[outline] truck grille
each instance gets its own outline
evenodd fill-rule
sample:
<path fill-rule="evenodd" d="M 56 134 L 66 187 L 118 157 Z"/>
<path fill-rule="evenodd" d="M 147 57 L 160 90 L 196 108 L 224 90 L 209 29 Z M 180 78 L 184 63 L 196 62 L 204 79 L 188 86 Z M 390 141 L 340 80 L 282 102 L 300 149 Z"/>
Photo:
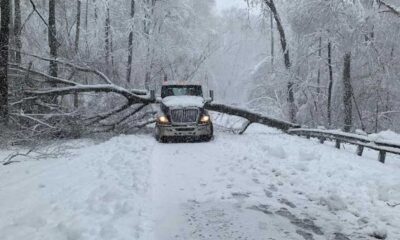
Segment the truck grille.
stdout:
<path fill-rule="evenodd" d="M 173 123 L 196 123 L 198 119 L 199 111 L 198 109 L 174 109 L 170 111 L 171 117 L 172 124 Z"/>

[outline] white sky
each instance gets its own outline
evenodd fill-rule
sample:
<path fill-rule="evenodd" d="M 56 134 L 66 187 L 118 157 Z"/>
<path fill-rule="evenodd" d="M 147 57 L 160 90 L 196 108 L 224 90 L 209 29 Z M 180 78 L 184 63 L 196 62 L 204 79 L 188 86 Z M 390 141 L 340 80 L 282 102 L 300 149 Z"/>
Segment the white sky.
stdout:
<path fill-rule="evenodd" d="M 246 6 L 246 4 L 244 0 L 216 0 L 217 11 L 218 10 L 219 11 L 230 8 L 234 6 L 241 8 L 245 8 Z"/>

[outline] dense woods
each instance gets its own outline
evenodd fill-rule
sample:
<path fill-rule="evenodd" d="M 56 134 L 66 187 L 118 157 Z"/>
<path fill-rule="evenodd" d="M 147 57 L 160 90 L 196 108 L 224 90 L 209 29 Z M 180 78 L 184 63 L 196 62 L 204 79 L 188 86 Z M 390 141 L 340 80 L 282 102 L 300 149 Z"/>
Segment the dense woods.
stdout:
<path fill-rule="evenodd" d="M 400 17 L 399 4 L 391 0 L 326 1 L 322 0 L 285 1 L 281 0 L 246 0 L 248 9 L 232 9 L 217 13 L 214 0 L 82 0 L 70 1 L 48 0 L 1 0 L 0 67 L 0 115 L 2 124 L 15 132 L 29 132 L 31 136 L 45 135 L 60 136 L 76 135 L 84 130 L 97 131 L 127 131 L 152 121 L 154 96 L 148 90 L 158 91 L 161 84 L 167 81 L 189 81 L 202 83 L 207 89 L 215 89 L 218 102 L 236 105 L 240 108 L 310 127 L 322 126 L 349 131 L 361 129 L 371 133 L 387 129 L 400 130 L 399 78 Z"/>

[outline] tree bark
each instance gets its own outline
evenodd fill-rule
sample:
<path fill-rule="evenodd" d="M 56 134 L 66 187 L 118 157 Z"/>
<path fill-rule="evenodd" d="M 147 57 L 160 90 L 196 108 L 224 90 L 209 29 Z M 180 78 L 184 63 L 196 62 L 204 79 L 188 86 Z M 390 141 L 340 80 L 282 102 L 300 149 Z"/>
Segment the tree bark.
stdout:
<path fill-rule="evenodd" d="M 280 35 L 280 40 L 284 57 L 284 63 L 287 70 L 290 71 L 291 67 L 290 52 L 287 45 L 287 41 L 284 29 L 280 17 L 273 0 L 264 0 L 265 4 L 269 7 L 274 17 L 277 27 L 278 31 Z M 296 111 L 294 93 L 294 83 L 290 79 L 287 85 L 288 93 L 289 115 L 289 120 L 292 122 L 296 122 Z"/>
<path fill-rule="evenodd" d="M 207 110 L 219 112 L 240 117 L 247 119 L 250 123 L 256 123 L 261 124 L 280 129 L 281 130 L 286 131 L 293 128 L 300 128 L 300 125 L 294 124 L 289 122 L 283 121 L 265 116 L 248 110 L 235 107 L 221 104 L 213 103 L 209 103 L 204 106 Z"/>
<path fill-rule="evenodd" d="M 109 77 L 110 75 L 110 57 L 111 53 L 110 42 L 111 44 L 110 37 L 110 11 L 109 6 L 107 6 L 105 24 L 105 55 L 106 73 Z"/>
<path fill-rule="evenodd" d="M 14 33 L 16 49 L 19 51 L 22 49 L 21 32 L 21 7 L 20 0 L 14 0 L 14 12 L 15 10 L 14 17 L 15 17 L 14 22 Z M 16 57 L 16 63 L 20 63 L 19 64 L 22 62 L 22 58 L 20 52 L 16 52 L 15 59 Z"/>
<path fill-rule="evenodd" d="M 93 0 L 94 8 L 94 16 L 95 22 L 97 22 L 98 16 L 98 8 L 96 2 L 96 0 Z"/>
<path fill-rule="evenodd" d="M 321 88 L 320 84 L 321 80 L 321 67 L 319 66 L 318 65 L 317 81 L 317 93 L 318 93 L 317 97 L 319 98 L 319 96 L 321 92 Z M 319 48 L 318 52 L 319 60 L 317 61 L 322 61 L 321 56 L 322 58 L 322 37 L 319 37 Z"/>
<path fill-rule="evenodd" d="M 75 53 L 78 54 L 79 50 L 80 33 L 81 21 L 81 0 L 77 0 L 77 9 L 76 22 L 76 26 L 75 43 Z M 79 98 L 78 94 L 74 94 L 74 107 L 77 108 L 79 107 Z"/>
<path fill-rule="evenodd" d="M 153 60 L 152 57 L 151 36 L 151 27 L 152 17 L 154 12 L 154 8 L 156 3 L 156 0 L 143 0 L 145 1 L 145 5 L 147 9 L 145 10 L 144 27 L 144 33 L 147 39 L 147 59 L 146 64 L 147 64 L 145 76 L 145 88 L 148 89 L 150 88 L 152 77 Z"/>
<path fill-rule="evenodd" d="M 271 66 L 274 71 L 275 52 L 275 47 L 274 30 L 273 14 L 271 11 L 270 18 L 270 26 L 271 42 Z"/>
<path fill-rule="evenodd" d="M 133 29 L 130 30 L 128 41 L 128 56 L 127 71 L 127 75 L 126 79 L 129 84 L 131 81 L 132 64 L 133 56 Z M 134 19 L 135 13 L 135 0 L 131 0 L 131 14 L 130 12 L 131 21 L 135 20 Z"/>
<path fill-rule="evenodd" d="M 78 53 L 79 49 L 80 32 L 81 22 L 81 0 L 77 0 L 77 8 L 76 23 L 76 27 L 75 44 L 75 52 Z"/>
<path fill-rule="evenodd" d="M 350 54 L 349 52 L 345 54 L 344 59 L 343 80 L 344 93 L 343 93 L 344 115 L 344 129 L 342 129 L 346 132 L 350 132 L 350 131 L 352 127 L 352 95 L 353 97 L 351 82 L 351 52 Z"/>
<path fill-rule="evenodd" d="M 0 123 L 7 124 L 9 115 L 8 110 L 8 79 L 7 74 L 8 74 L 9 40 L 9 35 L 10 13 L 10 4 L 9 0 L 1 0 L 1 6 L 0 40 Z"/>
<path fill-rule="evenodd" d="M 58 43 L 56 37 L 56 7 L 55 9 L 56 4 L 56 0 L 49 0 L 49 10 L 48 23 L 49 27 L 48 32 L 48 42 L 50 50 L 50 57 L 56 59 L 58 56 Z M 50 61 L 49 71 L 49 75 L 55 77 L 59 76 L 58 75 L 58 66 L 56 61 Z"/>
<path fill-rule="evenodd" d="M 333 75 L 332 56 L 332 45 L 330 41 L 328 43 L 328 60 L 329 76 L 328 95 L 327 109 L 328 127 L 330 128 L 332 124 L 332 112 L 331 107 L 332 107 L 333 81 Z"/>

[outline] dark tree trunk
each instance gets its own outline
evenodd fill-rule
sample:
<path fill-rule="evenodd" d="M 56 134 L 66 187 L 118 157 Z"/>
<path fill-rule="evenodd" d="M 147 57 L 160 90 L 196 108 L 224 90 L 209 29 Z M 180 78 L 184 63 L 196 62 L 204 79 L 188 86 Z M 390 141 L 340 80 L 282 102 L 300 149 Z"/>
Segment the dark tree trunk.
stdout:
<path fill-rule="evenodd" d="M 86 0 L 85 13 L 85 24 L 84 22 L 85 26 L 85 30 L 89 29 L 88 28 L 88 23 L 89 7 L 89 0 Z"/>
<path fill-rule="evenodd" d="M 48 42 L 50 50 L 50 55 L 53 59 L 58 57 L 58 43 L 56 37 L 56 10 L 55 6 L 56 4 L 56 0 L 49 0 L 49 12 L 48 23 L 49 27 L 48 32 Z M 49 72 L 50 76 L 55 77 L 59 76 L 58 75 L 58 66 L 56 61 L 50 61 Z"/>
<path fill-rule="evenodd" d="M 14 0 L 14 13 L 15 17 L 14 22 L 14 33 L 16 49 L 17 49 L 15 57 L 16 63 L 19 63 L 19 65 L 22 61 L 21 53 L 20 52 L 22 48 L 21 33 L 21 7 L 20 0 Z"/>
<path fill-rule="evenodd" d="M 275 45 L 274 32 L 274 28 L 273 15 L 271 11 L 270 18 L 270 26 L 271 42 L 271 66 L 274 71 L 275 52 Z"/>
<path fill-rule="evenodd" d="M 93 0 L 94 6 L 94 14 L 95 22 L 97 22 L 98 16 L 98 8 L 96 2 L 96 0 Z"/>
<path fill-rule="evenodd" d="M 0 36 L 0 123 L 7 124 L 8 120 L 8 80 L 7 76 L 8 72 L 9 38 L 10 11 L 10 4 L 9 0 L 1 0 L 1 16 L 0 31 L 1 29 Z"/>
<path fill-rule="evenodd" d="M 75 52 L 78 53 L 79 49 L 80 32 L 81 22 L 81 0 L 77 0 L 77 8 L 76 23 L 76 27 L 75 44 Z"/>
<path fill-rule="evenodd" d="M 321 67 L 319 66 L 318 65 L 317 81 L 317 93 L 318 93 L 317 97 L 319 98 L 319 96 L 321 92 L 321 88 L 320 84 L 321 80 Z M 319 62 L 323 60 L 321 59 L 322 55 L 322 37 L 320 37 L 319 40 L 319 47 L 318 54 L 319 58 L 318 60 Z"/>
<path fill-rule="evenodd" d="M 343 93 L 344 115 L 344 126 L 343 130 L 346 132 L 350 132 L 350 131 L 352 127 L 352 95 L 353 97 L 351 82 L 351 53 L 346 53 L 344 57 L 343 81 L 344 93 Z"/>
<path fill-rule="evenodd" d="M 250 124 L 254 123 L 261 124 L 280 129 L 286 131 L 293 128 L 300 128 L 301 126 L 299 125 L 283 121 L 268 117 L 248 110 L 239 108 L 232 106 L 221 104 L 220 104 L 209 103 L 204 106 L 207 110 L 219 112 L 244 118 L 248 120 Z M 244 133 L 245 129 L 241 132 Z"/>
<path fill-rule="evenodd" d="M 131 82 L 132 63 L 133 57 L 133 30 L 132 28 L 129 34 L 128 45 L 128 54 L 127 73 L 127 81 L 128 83 Z M 130 16 L 132 21 L 133 21 L 135 13 L 135 0 L 131 0 L 131 11 Z"/>
<path fill-rule="evenodd" d="M 333 81 L 333 75 L 332 56 L 332 46 L 330 41 L 328 44 L 328 60 L 329 76 L 328 95 L 327 109 L 328 127 L 331 127 L 332 123 L 332 112 L 331 108 L 332 102 Z"/>
<path fill-rule="evenodd" d="M 75 43 L 75 53 L 78 54 L 79 50 L 80 33 L 81 21 L 81 0 L 77 0 L 77 9 L 76 22 L 76 26 Z M 74 94 L 74 107 L 77 108 L 79 107 L 79 98 L 78 94 Z"/>
<path fill-rule="evenodd" d="M 274 17 L 277 27 L 278 31 L 280 35 L 280 40 L 284 57 L 284 63 L 287 70 L 290 71 L 291 67 L 290 54 L 287 44 L 287 41 L 284 29 L 279 15 L 273 0 L 264 0 L 265 4 L 269 7 Z M 292 122 L 296 122 L 296 111 L 294 93 L 294 83 L 290 79 L 287 85 L 288 91 L 289 116 L 289 120 Z"/>
<path fill-rule="evenodd" d="M 110 30 L 110 10 L 108 6 L 107 5 L 107 10 L 105 22 L 105 56 L 106 72 L 109 77 L 110 75 L 110 61 L 111 49 Z"/>

